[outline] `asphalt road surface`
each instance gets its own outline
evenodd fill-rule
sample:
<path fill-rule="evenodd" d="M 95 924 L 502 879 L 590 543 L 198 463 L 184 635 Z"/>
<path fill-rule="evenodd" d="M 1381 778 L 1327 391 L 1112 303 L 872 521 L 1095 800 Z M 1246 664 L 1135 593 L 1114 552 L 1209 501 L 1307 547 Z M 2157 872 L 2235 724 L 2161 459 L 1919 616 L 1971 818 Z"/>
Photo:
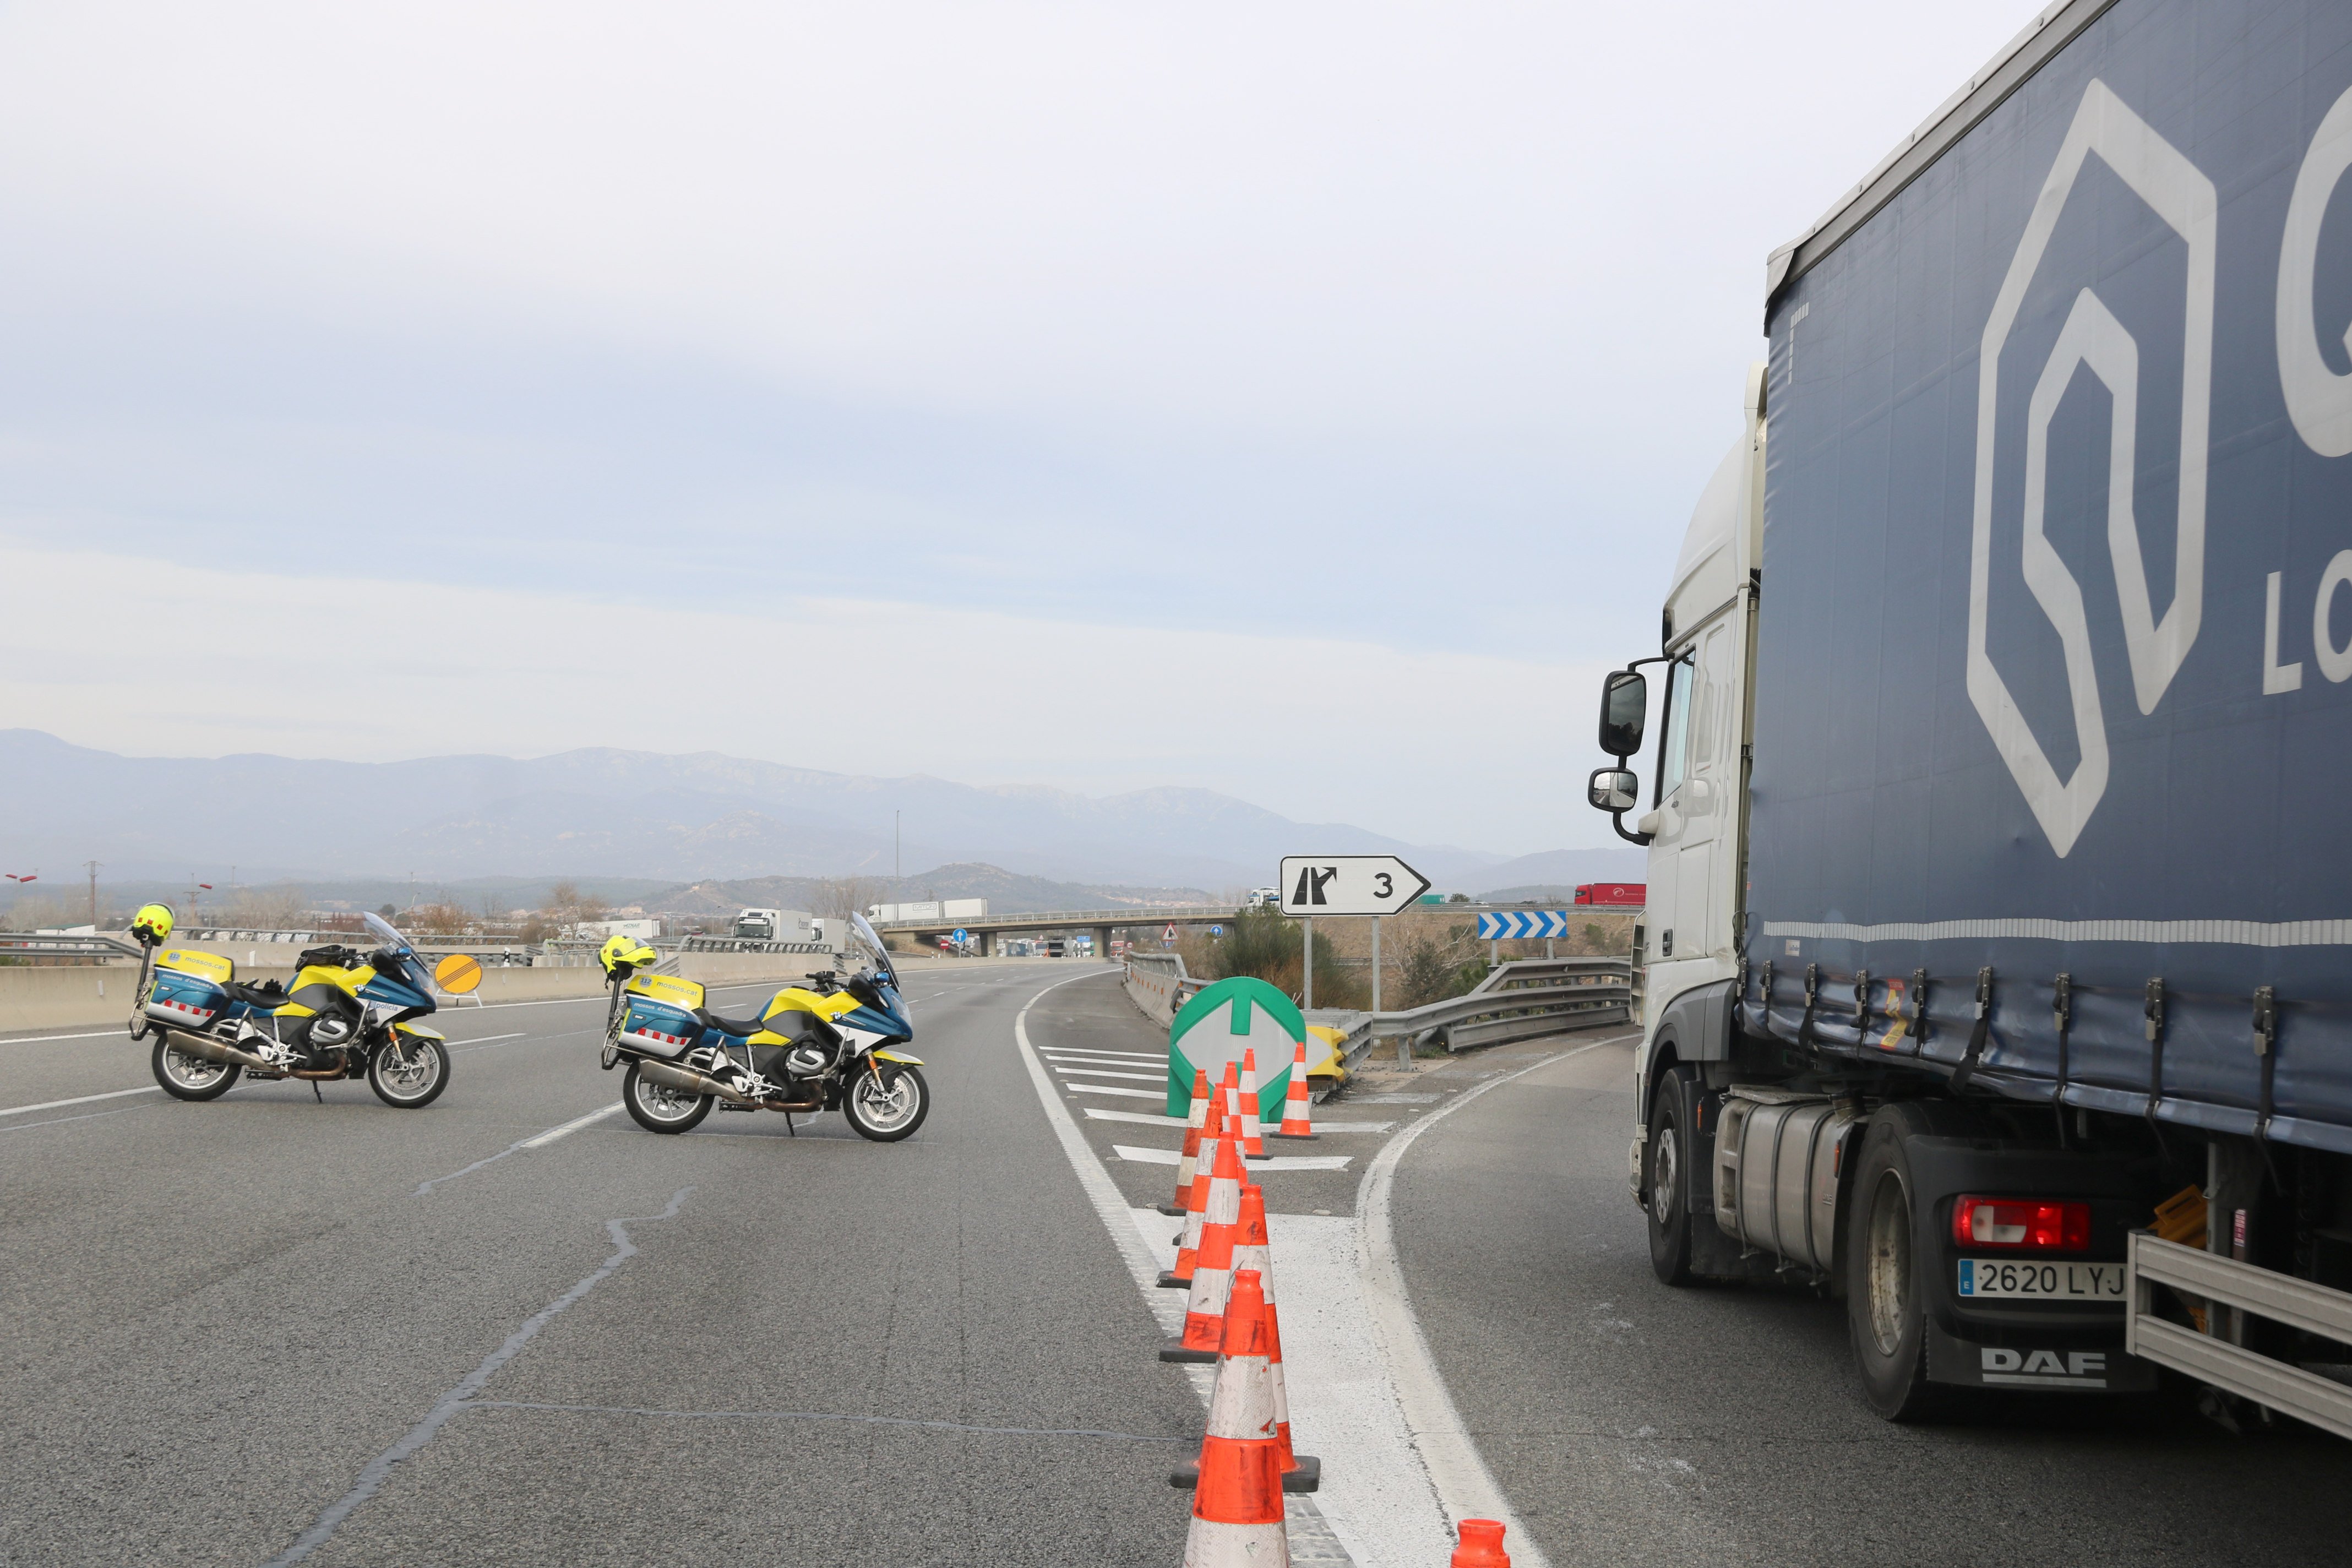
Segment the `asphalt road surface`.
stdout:
<path fill-rule="evenodd" d="M 616 1114 L 619 1078 L 596 1067 L 601 1000 L 445 1012 L 457 1052 L 448 1092 L 423 1111 L 383 1108 L 361 1083 L 243 1085 L 222 1100 L 186 1106 L 152 1090 L 146 1050 L 119 1036 L 0 1043 L 0 1563 L 1170 1564 L 1181 1561 L 1188 1501 L 1166 1469 L 1194 1448 L 1202 1414 L 1195 1378 L 1157 1361 L 1175 1293 L 1139 1291 L 1127 1224 L 1152 1239 L 1179 1134 L 1150 1098 L 1163 1037 L 1101 971 L 1047 962 L 917 972 L 908 984 L 935 1106 L 915 1138 L 895 1146 L 853 1136 L 836 1115 L 788 1134 L 781 1115 L 714 1113 L 696 1133 L 659 1138 Z M 1853 1393 L 1840 1305 L 1790 1290 L 1666 1290 L 1650 1276 L 1641 1215 L 1624 1194 L 1630 1052 L 1621 1035 L 1535 1042 L 1407 1069 L 1380 1064 L 1319 1112 L 1317 1142 L 1275 1152 L 1315 1163 L 1263 1173 L 1293 1259 L 1353 1279 L 1366 1169 L 1395 1139 L 1414 1135 L 1396 1168 L 1388 1208 L 1397 1256 L 1437 1376 L 1528 1538 L 1553 1563 L 2264 1563 L 2345 1561 L 2352 1447 L 2297 1431 L 2233 1437 L 2198 1416 L 2182 1392 L 2129 1405 L 2001 1405 L 1962 1423 L 1893 1428 Z M 1405 1450 L 1370 1447 L 1389 1383 L 1351 1379 L 1374 1346 L 1301 1326 L 1300 1376 L 1333 1366 L 1333 1405 L 1297 1405 L 1301 1435 L 1324 1447 L 1321 1501 L 1366 1568 L 1444 1561 L 1403 1506 Z M 1335 1540 L 1295 1525 L 1301 1560 L 1337 1561 Z M 1313 1268 L 1286 1274 L 1285 1341 Z M 1066 1135 L 1039 1102 L 1040 1080 L 1069 1118 Z M 1038 1079 L 1013 1042 L 1026 1017 Z"/>
<path fill-rule="evenodd" d="M 1406 1152 L 1396 1181 L 1395 1222 L 1408 1287 L 1446 1384 L 1496 1478 L 1554 1564 L 2340 1564 L 2351 1560 L 2352 1446 L 2300 1427 L 2231 1435 L 2198 1415 L 2185 1388 L 2132 1401 L 2002 1400 L 1944 1426 L 1889 1426 L 1868 1410 L 1853 1382 L 1843 1304 L 1792 1289 L 1665 1289 L 1651 1273 L 1643 1220 L 1626 1191 L 1626 1147 L 1633 1121 L 1630 1044 L 1603 1045 L 1496 1086 L 1430 1127 Z"/>
<path fill-rule="evenodd" d="M 1055 1145 L 1010 1042 L 1014 1010 L 1072 965 L 1049 963 L 910 974 L 908 991 L 935 1099 L 927 1126 L 901 1144 L 867 1143 L 830 1115 L 789 1139 L 781 1114 L 714 1114 L 692 1135 L 653 1136 L 617 1113 L 529 1150 L 517 1143 L 618 1101 L 620 1075 L 597 1068 L 602 1001 L 443 1013 L 457 1053 L 448 1092 L 421 1112 L 386 1109 L 360 1083 L 242 1085 L 217 1102 L 182 1105 L 152 1091 L 0 1118 L 0 1270 L 8 1332 L 0 1381 L 0 1552 L 9 1564 L 1172 1563 L 1181 1560 L 1189 1498 L 1166 1485 L 1168 1464 L 1198 1442 L 1202 1409 L 1181 1371 L 1155 1360 L 1161 1334 Z M 0 1110 L 152 1085 L 147 1049 L 119 1037 L 0 1045 Z"/>

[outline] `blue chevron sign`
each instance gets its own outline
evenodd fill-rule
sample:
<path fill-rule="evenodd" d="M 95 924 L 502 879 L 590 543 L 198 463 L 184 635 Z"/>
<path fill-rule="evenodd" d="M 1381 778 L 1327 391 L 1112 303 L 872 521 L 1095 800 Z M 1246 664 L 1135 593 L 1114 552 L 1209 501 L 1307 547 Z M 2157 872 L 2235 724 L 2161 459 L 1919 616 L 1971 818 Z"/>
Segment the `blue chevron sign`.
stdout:
<path fill-rule="evenodd" d="M 1567 935 L 1569 910 L 1555 909 L 1480 913 L 1476 934 L 1479 940 L 1492 940 L 1562 937 Z"/>

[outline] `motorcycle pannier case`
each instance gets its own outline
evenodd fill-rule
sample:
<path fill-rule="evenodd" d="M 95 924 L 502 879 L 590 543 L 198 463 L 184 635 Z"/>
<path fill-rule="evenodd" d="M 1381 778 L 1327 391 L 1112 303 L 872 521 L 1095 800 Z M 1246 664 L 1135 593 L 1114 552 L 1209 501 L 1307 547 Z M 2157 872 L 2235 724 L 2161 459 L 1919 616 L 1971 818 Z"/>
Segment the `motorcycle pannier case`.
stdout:
<path fill-rule="evenodd" d="M 202 1029 L 221 1016 L 229 1001 L 223 988 L 235 978 L 232 961 L 211 953 L 173 949 L 163 952 L 157 957 L 152 986 L 144 1008 L 147 1017 L 158 1023 L 186 1028 Z"/>
<path fill-rule="evenodd" d="M 699 1037 L 704 1029 L 694 1015 L 704 1005 L 704 985 L 675 976 L 642 973 L 626 982 L 620 1044 L 630 1049 L 667 1059 L 677 1057 Z"/>

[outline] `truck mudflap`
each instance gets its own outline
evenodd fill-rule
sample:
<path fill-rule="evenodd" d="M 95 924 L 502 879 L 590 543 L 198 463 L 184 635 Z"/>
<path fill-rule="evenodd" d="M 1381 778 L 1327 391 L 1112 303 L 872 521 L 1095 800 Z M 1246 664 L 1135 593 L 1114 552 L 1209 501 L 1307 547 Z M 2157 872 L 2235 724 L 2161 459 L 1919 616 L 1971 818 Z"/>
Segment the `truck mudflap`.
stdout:
<path fill-rule="evenodd" d="M 2125 1342 L 2137 1355 L 2337 1435 L 2352 1439 L 2352 1388 L 2340 1379 L 2352 1368 L 2352 1351 L 2324 1363 L 2307 1361 L 2299 1365 L 2244 1347 L 2243 1316 L 2254 1316 L 2338 1345 L 2352 1345 L 2352 1294 L 2161 1238 L 2147 1231 L 2130 1236 L 2126 1280 Z M 2203 1332 L 2157 1315 L 2158 1288 L 2168 1289 L 2200 1310 L 2210 1332 Z"/>
<path fill-rule="evenodd" d="M 2044 1391 L 2105 1394 L 2151 1392 L 2158 1384 L 2156 1365 L 2126 1352 L 2121 1333 L 2103 1334 L 2095 1339 L 2024 1331 L 2002 1332 L 1998 1342 L 1964 1340 L 1948 1331 L 1931 1318 L 1927 1330 L 1927 1377 L 1933 1383 L 2014 1392 Z"/>

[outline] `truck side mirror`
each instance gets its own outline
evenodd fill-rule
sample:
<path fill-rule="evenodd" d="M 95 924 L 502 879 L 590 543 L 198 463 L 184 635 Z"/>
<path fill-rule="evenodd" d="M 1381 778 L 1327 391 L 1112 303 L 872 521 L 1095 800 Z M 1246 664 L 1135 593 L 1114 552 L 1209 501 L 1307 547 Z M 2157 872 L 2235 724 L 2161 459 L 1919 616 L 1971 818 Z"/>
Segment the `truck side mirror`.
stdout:
<path fill-rule="evenodd" d="M 1604 768 L 1593 771 L 1588 782 L 1588 798 L 1592 807 L 1614 813 L 1633 809 L 1638 805 L 1639 783 L 1636 774 L 1630 770 Z"/>
<path fill-rule="evenodd" d="M 1647 700 L 1645 678 L 1638 671 L 1627 670 L 1612 672 L 1605 682 L 1599 730 L 1600 750 L 1621 760 L 1640 752 L 1645 726 Z"/>

